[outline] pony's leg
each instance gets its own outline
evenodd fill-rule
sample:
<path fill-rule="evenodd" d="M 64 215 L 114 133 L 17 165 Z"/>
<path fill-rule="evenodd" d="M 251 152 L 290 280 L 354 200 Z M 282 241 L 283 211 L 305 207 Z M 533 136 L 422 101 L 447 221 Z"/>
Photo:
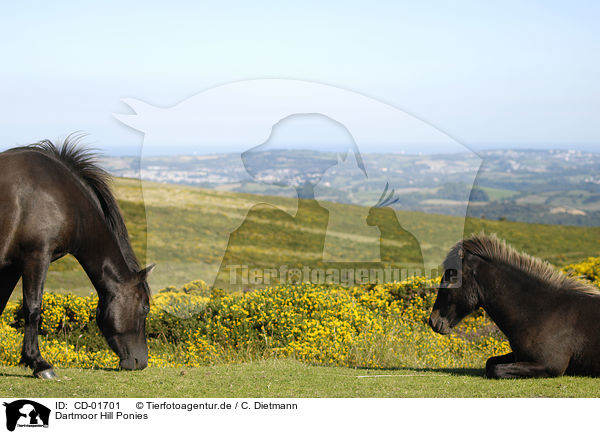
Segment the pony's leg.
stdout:
<path fill-rule="evenodd" d="M 515 356 L 513 352 L 499 356 L 495 356 L 488 359 L 486 363 L 486 376 L 491 378 L 490 371 L 493 366 L 501 364 L 513 363 L 516 362 Z"/>
<path fill-rule="evenodd" d="M 25 264 L 23 272 L 23 305 L 25 320 L 25 326 L 22 352 L 21 363 L 33 369 L 34 376 L 48 379 L 56 377 L 50 364 L 44 360 L 39 350 L 38 335 L 38 329 L 40 318 L 43 287 L 49 263 L 48 258 L 38 258 L 38 261 L 31 257 Z"/>
<path fill-rule="evenodd" d="M 514 362 L 516 363 L 497 364 L 492 366 L 487 373 L 489 378 L 496 378 L 500 379 L 513 378 L 519 378 L 534 377 L 538 378 L 545 377 L 555 377 L 563 374 L 567 366 L 568 362 L 561 368 L 557 367 L 556 364 L 551 365 L 547 364 L 532 362 Z"/>
<path fill-rule="evenodd" d="M 6 267 L 0 270 L 0 314 L 2 313 L 18 281 L 22 274 L 20 269 L 16 267 Z"/>

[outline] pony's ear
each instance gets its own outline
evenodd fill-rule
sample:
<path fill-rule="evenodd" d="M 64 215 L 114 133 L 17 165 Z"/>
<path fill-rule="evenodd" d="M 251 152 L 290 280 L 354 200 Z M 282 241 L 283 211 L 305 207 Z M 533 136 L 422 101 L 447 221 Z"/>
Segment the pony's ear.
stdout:
<path fill-rule="evenodd" d="M 138 277 L 140 281 L 144 281 L 148 279 L 147 278 L 153 270 L 155 268 L 156 264 L 152 264 L 142 270 L 138 271 Z"/>
<path fill-rule="evenodd" d="M 107 263 L 103 263 L 102 269 L 103 277 L 115 281 L 120 281 L 121 277 L 118 273 L 113 266 Z"/>

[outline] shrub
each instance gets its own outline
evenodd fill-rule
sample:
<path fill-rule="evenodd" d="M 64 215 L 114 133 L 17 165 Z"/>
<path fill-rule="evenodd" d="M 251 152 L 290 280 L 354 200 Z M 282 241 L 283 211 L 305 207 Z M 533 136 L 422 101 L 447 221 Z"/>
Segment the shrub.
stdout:
<path fill-rule="evenodd" d="M 571 264 L 563 267 L 562 271 L 566 272 L 570 274 L 587 280 L 596 285 L 600 287 L 600 257 L 591 257 L 580 263 L 576 264 Z"/>
<path fill-rule="evenodd" d="M 167 287 L 153 296 L 147 322 L 150 366 L 197 366 L 217 362 L 238 361 L 269 357 L 291 357 L 312 363 L 340 366 L 438 368 L 482 366 L 488 357 L 509 352 L 509 344 L 484 312 L 480 310 L 467 317 L 455 328 L 456 332 L 446 336 L 435 334 L 426 324 L 436 293 L 430 289 L 436 283 L 418 276 L 402 282 L 346 288 L 336 285 L 283 285 L 242 293 L 226 293 L 220 290 L 211 290 L 203 281 L 192 281 L 181 288 Z M 43 296 L 40 332 L 40 347 L 43 355 L 56 366 L 97 367 L 115 367 L 119 360 L 109 349 L 95 323 L 97 296 L 82 297 L 48 292 Z M 21 302 L 8 304 L 0 321 L 0 364 L 13 365 L 18 364 L 23 333 L 23 318 Z M 584 262 L 566 266 L 563 270 L 600 285 L 600 258 L 589 258 Z"/>

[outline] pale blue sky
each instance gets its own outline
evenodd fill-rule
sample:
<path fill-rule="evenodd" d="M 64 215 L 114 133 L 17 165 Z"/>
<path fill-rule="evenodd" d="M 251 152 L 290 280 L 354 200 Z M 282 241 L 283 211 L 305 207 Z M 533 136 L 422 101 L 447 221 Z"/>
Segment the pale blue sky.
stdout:
<path fill-rule="evenodd" d="M 82 2 L 23 2 L 0 6 L 0 144 L 4 148 L 41 139 L 61 137 L 77 129 L 89 133 L 88 141 L 110 153 L 135 153 L 142 141 L 141 134 L 117 122 L 111 114 L 129 112 L 119 99 L 130 96 L 162 107 L 171 106 L 205 89 L 232 81 L 262 78 L 300 79 L 337 86 L 376 98 L 417 116 L 474 149 L 524 147 L 600 150 L 600 3 L 591 1 L 416 2 L 225 2 L 146 2 L 104 2 L 91 6 Z"/>

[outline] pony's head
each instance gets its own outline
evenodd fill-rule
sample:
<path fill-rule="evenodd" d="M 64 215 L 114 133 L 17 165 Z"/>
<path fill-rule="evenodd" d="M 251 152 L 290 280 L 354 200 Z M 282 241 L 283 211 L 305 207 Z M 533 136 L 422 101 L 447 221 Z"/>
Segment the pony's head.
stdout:
<path fill-rule="evenodd" d="M 128 370 L 142 370 L 148 365 L 148 352 L 145 323 L 149 308 L 150 291 L 146 280 L 155 265 L 152 265 L 138 272 L 131 278 L 116 284 L 100 297 L 96 317 L 99 328 L 102 332 L 111 348 L 120 357 L 120 368 Z"/>
<path fill-rule="evenodd" d="M 450 252 L 444 262 L 444 273 L 441 280 L 437 296 L 429 320 L 429 324 L 434 331 L 441 334 L 448 334 L 452 328 L 458 324 L 465 316 L 471 313 L 480 306 L 480 290 L 474 277 L 476 271 L 477 261 L 468 260 L 474 255 L 464 251 L 460 242 Z"/>

